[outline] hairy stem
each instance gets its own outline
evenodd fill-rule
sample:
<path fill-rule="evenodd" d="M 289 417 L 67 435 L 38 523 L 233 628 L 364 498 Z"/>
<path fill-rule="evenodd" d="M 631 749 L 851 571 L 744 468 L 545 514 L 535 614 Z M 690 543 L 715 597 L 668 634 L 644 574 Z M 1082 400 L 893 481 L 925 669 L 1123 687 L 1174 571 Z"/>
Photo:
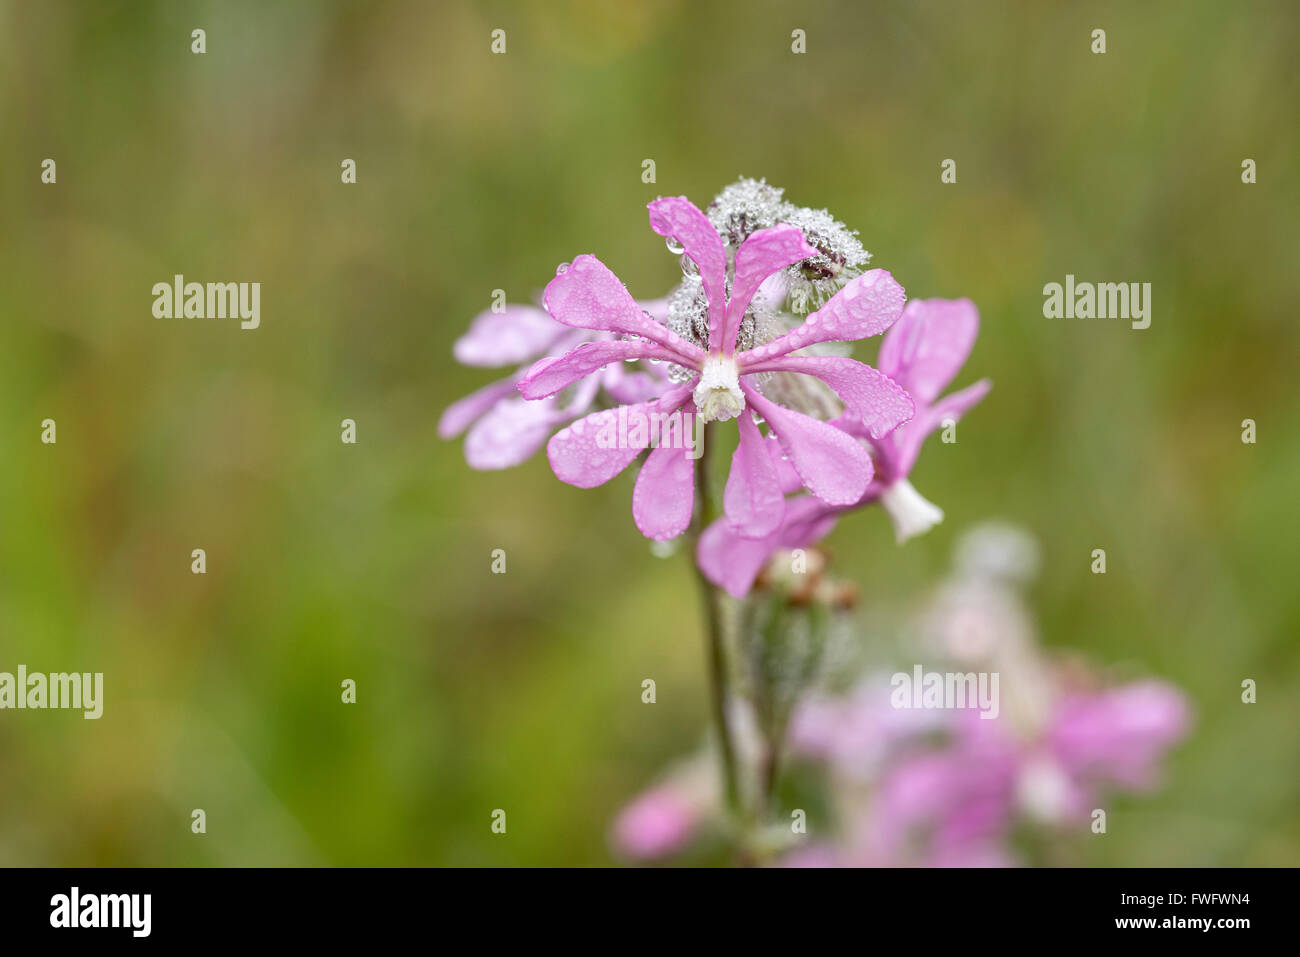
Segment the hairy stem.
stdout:
<path fill-rule="evenodd" d="M 700 585 L 706 616 L 712 715 L 716 730 L 721 761 L 723 782 L 727 807 L 734 821 L 739 821 L 741 812 L 734 745 L 727 711 L 729 676 L 722 610 L 722 593 L 704 577 L 692 555 L 692 559 Z M 705 427 L 701 452 L 695 467 L 696 496 L 698 501 L 697 522 L 694 538 L 697 544 L 700 535 L 717 514 L 709 474 L 710 451 L 715 437 L 715 423 L 709 422 Z"/>

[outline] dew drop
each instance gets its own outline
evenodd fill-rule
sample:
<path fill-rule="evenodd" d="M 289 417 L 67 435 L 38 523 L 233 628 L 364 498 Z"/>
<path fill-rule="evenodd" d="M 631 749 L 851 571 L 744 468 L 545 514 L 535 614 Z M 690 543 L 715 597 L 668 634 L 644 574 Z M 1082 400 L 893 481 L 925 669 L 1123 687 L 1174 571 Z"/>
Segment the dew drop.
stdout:
<path fill-rule="evenodd" d="M 665 237 L 665 244 L 668 251 L 674 255 L 681 255 L 684 251 L 684 246 L 677 241 L 674 237 L 668 236 L 670 237 Z"/>
<path fill-rule="evenodd" d="M 557 266 L 556 271 L 556 276 L 563 275 L 569 268 L 569 263 L 562 263 Z"/>

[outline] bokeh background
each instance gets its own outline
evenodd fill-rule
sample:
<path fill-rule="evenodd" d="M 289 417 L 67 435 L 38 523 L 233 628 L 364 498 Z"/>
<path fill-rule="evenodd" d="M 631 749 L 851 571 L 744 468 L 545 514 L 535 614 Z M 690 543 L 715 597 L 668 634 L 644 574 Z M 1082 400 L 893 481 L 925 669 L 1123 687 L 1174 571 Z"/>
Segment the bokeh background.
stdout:
<path fill-rule="evenodd" d="M 697 596 L 685 559 L 654 557 L 630 520 L 631 473 L 596 491 L 560 485 L 541 456 L 510 472 L 476 473 L 434 432 L 441 409 L 490 377 L 452 363 L 450 345 L 498 287 L 525 302 L 575 253 L 596 252 L 643 298 L 666 293 L 679 267 L 645 222 L 648 199 L 685 193 L 701 204 L 738 175 L 765 177 L 801 204 L 830 207 L 914 296 L 970 296 L 982 311 L 982 336 L 957 385 L 991 376 L 995 391 L 963 424 L 957 445 L 931 444 L 912 478 L 949 516 L 944 526 L 900 550 L 878 511 L 845 521 L 832 539 L 837 574 L 860 581 L 868 607 L 906 607 L 943 573 L 961 528 L 994 516 L 1025 524 L 1042 543 L 1045 567 L 1031 596 L 1049 647 L 1078 650 L 1121 674 L 1163 676 L 1188 691 L 1199 717 L 1159 796 L 1131 801 L 1107 839 L 1083 842 L 1080 861 L 1096 865 L 1300 864 L 1300 640 L 1297 399 L 1300 19 L 1292 3 L 956 4 L 257 2 L 9 2 L 0 3 L 0 449 L 0 669 L 104 671 L 106 711 L 97 723 L 74 712 L 0 711 L 0 864 L 607 864 L 607 825 L 615 810 L 700 737 L 708 713 Z M 198 281 L 261 281 L 262 325 L 152 318 L 150 286 L 177 273 Z M 1042 286 L 1065 277 L 1153 283 L 1153 326 L 1042 317 Z M 1088 573 L 1094 547 L 1107 548 L 1109 574 Z M 57 446 L 38 441 L 43 418 L 58 420 Z M 491 29 L 507 30 L 507 55 L 489 54 Z M 490 574 L 491 549 L 507 549 L 508 574 Z M 1239 703 L 1244 677 L 1259 681 L 1258 704 Z M 340 444 L 342 418 L 357 420 L 358 445 Z M 642 678 L 658 680 L 658 704 L 640 703 Z M 358 681 L 357 705 L 340 704 L 341 679 Z M 508 810 L 508 835 L 490 833 L 492 809 Z M 190 834 L 190 809 L 206 809 L 208 833 Z M 357 160 L 358 184 L 340 184 L 342 159 Z M 190 574 L 194 547 L 207 549 L 208 574 Z M 43 158 L 57 159 L 57 185 L 39 182 Z M 957 159 L 958 183 L 940 184 L 940 162 Z M 191 29 L 207 30 L 207 54 L 190 53 Z M 1258 444 L 1242 445 L 1242 419 L 1258 421 Z M 1095 27 L 1107 29 L 1108 53 L 1089 52 Z M 807 31 L 808 53 L 791 54 L 792 29 Z M 1240 182 L 1245 157 L 1257 160 L 1258 184 Z M 641 182 L 642 159 L 656 160 L 657 184 Z"/>

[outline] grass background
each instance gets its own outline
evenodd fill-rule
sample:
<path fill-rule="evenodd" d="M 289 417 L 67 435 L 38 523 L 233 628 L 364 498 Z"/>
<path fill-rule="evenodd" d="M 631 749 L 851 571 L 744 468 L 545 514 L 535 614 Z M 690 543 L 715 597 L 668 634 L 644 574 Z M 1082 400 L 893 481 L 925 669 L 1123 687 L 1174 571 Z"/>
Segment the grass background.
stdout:
<path fill-rule="evenodd" d="M 687 565 L 653 557 L 630 521 L 631 474 L 593 492 L 560 485 L 540 456 L 509 473 L 474 473 L 434 432 L 440 410 L 488 377 L 452 364 L 450 345 L 498 287 L 525 302 L 575 253 L 596 252 L 641 297 L 665 293 L 678 267 L 646 225 L 646 201 L 682 193 L 701 204 L 738 175 L 766 177 L 799 203 L 831 208 L 914 296 L 972 296 L 984 317 L 981 338 L 958 384 L 989 375 L 997 385 L 951 446 L 929 445 L 913 478 L 949 515 L 936 532 L 899 550 L 879 512 L 846 521 L 832 540 L 839 574 L 861 582 L 868 603 L 907 604 L 945 570 L 954 534 L 989 516 L 1022 522 L 1041 539 L 1045 569 L 1031 596 L 1050 647 L 1079 650 L 1122 673 L 1164 675 L 1194 697 L 1198 728 L 1172 761 L 1168 788 L 1112 817 L 1110 840 L 1084 842 L 1079 860 L 1102 865 L 1300 864 L 1300 744 L 1296 358 L 1300 18 L 1290 3 L 982 4 L 155 2 L 0 2 L 0 450 L 0 669 L 104 671 L 105 717 L 94 723 L 73 712 L 0 712 L 0 864 L 578 864 L 607 862 L 606 822 L 665 762 L 696 743 L 706 717 L 702 637 Z M 1152 282 L 1153 326 L 1042 318 L 1042 286 L 1069 273 L 1082 280 Z M 150 287 L 177 272 L 197 281 L 261 281 L 262 325 L 152 318 Z M 1088 574 L 1092 548 L 1107 548 L 1109 574 Z M 508 809 L 508 836 L 489 832 L 491 809 Z M 509 574 L 489 574 L 491 549 L 507 549 Z M 358 681 L 358 704 L 339 704 L 339 681 Z M 38 442 L 43 418 L 58 420 L 58 445 Z M 339 443 L 342 418 L 358 421 L 358 445 Z M 1259 703 L 1238 702 L 1244 677 L 1259 681 Z M 489 54 L 491 29 L 507 30 L 507 55 Z M 194 547 L 208 550 L 207 576 L 189 573 Z M 639 703 L 645 676 L 658 680 L 658 705 Z M 358 184 L 339 183 L 343 157 L 358 162 Z M 1258 445 L 1241 444 L 1242 419 L 1258 421 Z M 39 182 L 43 158 L 57 159 L 57 185 Z M 207 30 L 207 54 L 190 53 L 190 30 Z M 957 184 L 940 184 L 940 162 L 957 159 Z M 194 807 L 207 810 L 208 834 L 190 834 Z M 1240 182 L 1243 158 L 1257 160 L 1258 184 Z M 807 31 L 807 54 L 790 53 L 792 29 Z M 1096 27 L 1107 30 L 1107 54 L 1089 52 Z M 641 183 L 642 159 L 656 160 L 658 183 Z"/>

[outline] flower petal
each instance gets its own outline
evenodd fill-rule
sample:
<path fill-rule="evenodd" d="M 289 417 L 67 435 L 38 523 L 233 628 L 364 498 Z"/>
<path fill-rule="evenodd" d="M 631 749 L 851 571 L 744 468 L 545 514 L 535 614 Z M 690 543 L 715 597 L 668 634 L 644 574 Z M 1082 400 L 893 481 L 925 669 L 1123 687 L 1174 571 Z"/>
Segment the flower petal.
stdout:
<path fill-rule="evenodd" d="M 661 394 L 671 385 L 665 365 L 661 363 L 650 363 L 643 367 L 632 366 L 626 363 L 615 363 L 605 368 L 600 377 L 600 385 L 613 400 L 619 404 L 633 404 L 651 399 Z"/>
<path fill-rule="evenodd" d="M 501 400 L 512 397 L 516 390 L 517 380 L 514 376 L 489 384 L 458 400 L 445 409 L 439 421 L 437 430 L 440 438 L 449 439 L 459 434 Z"/>
<path fill-rule="evenodd" d="M 911 398 L 895 381 L 875 369 L 849 357 L 825 356 L 785 356 L 762 363 L 759 368 L 744 368 L 743 374 L 767 371 L 787 371 L 815 376 L 831 387 L 845 404 L 847 414 L 855 416 L 862 422 L 871 438 L 879 439 L 913 417 L 915 408 Z"/>
<path fill-rule="evenodd" d="M 512 397 L 499 402 L 471 428 L 466 438 L 464 449 L 467 462 L 473 468 L 481 470 L 495 470 L 509 468 L 522 463 L 539 449 L 556 426 L 570 417 L 552 401 L 532 402 L 516 397 Z"/>
<path fill-rule="evenodd" d="M 713 584 L 724 589 L 735 598 L 743 598 L 750 590 L 755 579 L 773 553 L 779 548 L 777 532 L 763 538 L 745 538 L 732 528 L 725 517 L 710 524 L 700 536 L 696 556 L 697 563 L 706 578 Z"/>
<path fill-rule="evenodd" d="M 721 339 L 726 306 L 725 292 L 726 254 L 720 237 L 705 215 L 684 196 L 660 198 L 648 204 L 650 223 L 653 230 L 660 235 L 672 239 L 683 248 L 683 254 L 693 261 L 698 270 L 708 303 L 710 336 L 709 341 L 710 351 L 716 350 Z"/>
<path fill-rule="evenodd" d="M 555 394 L 577 380 L 583 378 L 613 362 L 638 358 L 657 358 L 672 362 L 677 362 L 676 354 L 653 343 L 641 340 L 625 341 L 611 341 L 585 342 L 563 356 L 544 358 L 533 365 L 518 385 L 518 390 L 525 399 L 536 400 Z"/>
<path fill-rule="evenodd" d="M 763 346 L 741 353 L 737 358 L 743 367 L 781 356 L 815 343 L 827 341 L 853 341 L 876 335 L 890 327 L 902 314 L 905 297 L 903 289 L 886 270 L 873 269 L 851 280 L 819 310 L 809 315 L 799 327 Z"/>
<path fill-rule="evenodd" d="M 669 301 L 667 297 L 653 300 L 637 300 L 637 304 L 644 312 L 649 314 L 656 322 L 662 323 L 666 323 L 669 312 Z"/>
<path fill-rule="evenodd" d="M 1177 688 L 1160 681 L 1146 680 L 1096 692 L 1068 696 L 1060 705 L 1049 736 L 1052 751 L 1065 765 L 1072 776 L 1114 782 L 1136 788 L 1147 786 L 1155 779 L 1163 753 L 1185 735 L 1191 722 L 1191 710 L 1185 697 Z"/>
<path fill-rule="evenodd" d="M 784 408 L 768 400 L 742 379 L 741 387 L 751 405 L 769 424 L 780 440 L 792 463 L 806 487 L 822 500 L 832 505 L 852 505 L 863 495 L 873 475 L 872 461 L 865 448 L 853 438 L 830 424 Z"/>
<path fill-rule="evenodd" d="M 948 420 L 957 421 L 971 408 L 982 400 L 992 387 L 991 380 L 985 379 L 945 397 L 937 403 L 924 409 L 916 419 L 908 423 L 895 434 L 897 477 L 905 477 L 912 469 L 926 438 Z"/>
<path fill-rule="evenodd" d="M 628 445 L 629 435 L 619 436 L 620 413 L 627 415 L 626 421 L 633 421 L 632 416 L 647 416 L 653 413 L 670 413 L 678 409 L 687 400 L 693 387 L 693 381 L 672 390 L 655 400 L 634 405 L 608 409 L 586 416 L 552 436 L 548 444 L 548 458 L 555 474 L 560 480 L 577 487 L 590 488 L 603 484 L 622 472 L 645 448 L 646 444 Z"/>
<path fill-rule="evenodd" d="M 803 482 L 794 467 L 775 433 L 769 433 L 764 442 L 778 478 L 778 483 L 784 495 L 803 490 Z"/>
<path fill-rule="evenodd" d="M 615 275 L 594 256 L 586 254 L 579 256 L 549 283 L 544 294 L 546 309 L 558 322 L 577 328 L 592 329 L 636 335 L 660 344 L 678 355 L 678 362 L 691 367 L 697 366 L 703 359 L 703 351 L 647 316 Z"/>
<path fill-rule="evenodd" d="M 776 469 L 769 454 L 767 443 L 750 414 L 743 413 L 738 417 L 739 443 L 734 454 L 724 493 L 724 506 L 727 519 L 740 535 L 751 538 L 759 538 L 770 534 L 780 526 L 784 512 L 784 500 Z"/>
<path fill-rule="evenodd" d="M 637 527 L 646 537 L 660 541 L 675 538 L 687 529 L 691 521 L 694 506 L 695 460 L 687 449 L 670 443 L 658 447 L 649 454 L 637 478 L 633 495 L 633 514 Z M 688 402 L 688 409 L 693 409 L 693 404 Z"/>
<path fill-rule="evenodd" d="M 704 815 L 688 793 L 669 782 L 658 786 L 638 797 L 618 814 L 613 826 L 612 838 L 616 848 L 623 856 L 640 861 L 658 859 L 673 854 L 686 846 Z"/>
<path fill-rule="evenodd" d="M 508 306 L 501 312 L 485 311 L 476 316 L 467 332 L 454 342 L 452 353 L 459 363 L 470 366 L 493 366 L 514 365 L 532 360 L 542 355 L 560 339 L 573 334 L 543 310 L 530 306 Z"/>
<path fill-rule="evenodd" d="M 971 300 L 926 299 L 910 301 L 897 324 L 891 328 L 882 342 L 878 362 L 880 370 L 895 380 L 923 405 L 932 403 L 966 361 L 977 337 L 979 324 L 978 311 Z"/>
<path fill-rule="evenodd" d="M 737 248 L 734 275 L 721 344 L 723 354 L 731 354 L 734 350 L 737 335 L 746 310 L 765 280 L 784 267 L 816 255 L 816 250 L 807 243 L 802 230 L 794 226 L 783 224 L 754 232 Z"/>
<path fill-rule="evenodd" d="M 762 538 L 745 538 L 724 518 L 713 521 L 700 537 L 696 557 L 697 563 L 707 579 L 736 598 L 743 598 L 749 592 L 755 579 L 773 553 L 782 548 L 800 548 L 812 545 L 829 534 L 838 520 L 839 512 L 813 496 L 802 495 L 789 501 L 786 506 L 784 521 L 775 531 Z"/>

